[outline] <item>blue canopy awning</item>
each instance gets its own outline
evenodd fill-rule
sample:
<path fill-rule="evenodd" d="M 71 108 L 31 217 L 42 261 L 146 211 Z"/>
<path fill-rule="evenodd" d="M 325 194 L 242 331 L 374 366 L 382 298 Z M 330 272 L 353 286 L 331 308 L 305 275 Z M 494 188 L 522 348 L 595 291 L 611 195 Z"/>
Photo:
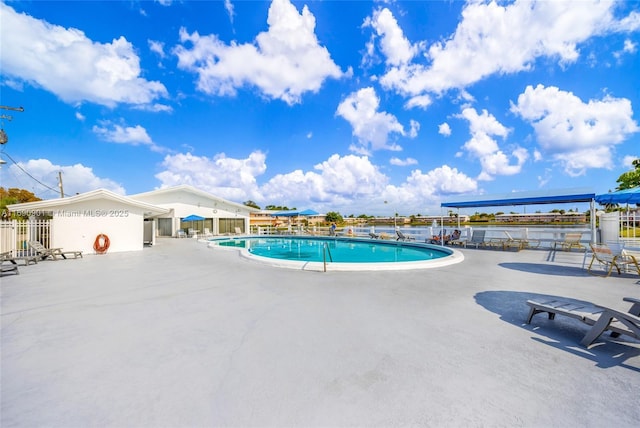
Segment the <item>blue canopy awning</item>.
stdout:
<path fill-rule="evenodd" d="M 554 190 L 527 192 L 516 192 L 501 194 L 475 196 L 460 198 L 458 200 L 442 202 L 440 207 L 463 208 L 488 207 L 542 204 L 564 203 L 591 202 L 595 196 L 595 193 L 589 189 L 566 189 L 564 190 Z"/>
<path fill-rule="evenodd" d="M 313 210 L 309 209 L 302 211 L 299 214 L 299 215 L 304 216 L 309 216 L 318 215 L 319 213 Z"/>
<path fill-rule="evenodd" d="M 187 222 L 196 221 L 200 221 L 205 220 L 205 218 L 197 215 L 190 215 L 188 216 L 183 218 L 182 221 Z"/>
<path fill-rule="evenodd" d="M 286 211 L 276 212 L 272 214 L 272 215 L 280 217 L 290 217 L 303 216 L 318 215 L 319 213 L 313 210 L 309 209 L 301 211 Z"/>
<path fill-rule="evenodd" d="M 640 186 L 634 188 L 622 190 L 614 192 L 610 192 L 605 194 L 597 195 L 595 197 L 596 202 L 602 205 L 609 204 L 640 204 Z"/>

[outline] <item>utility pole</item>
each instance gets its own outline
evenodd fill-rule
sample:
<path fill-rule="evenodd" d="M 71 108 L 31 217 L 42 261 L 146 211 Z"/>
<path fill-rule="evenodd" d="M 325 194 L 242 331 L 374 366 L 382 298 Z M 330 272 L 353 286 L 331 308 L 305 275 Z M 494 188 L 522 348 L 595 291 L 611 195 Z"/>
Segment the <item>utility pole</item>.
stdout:
<path fill-rule="evenodd" d="M 59 180 L 60 196 L 62 198 L 64 198 L 63 184 L 62 179 L 62 173 L 63 172 L 59 171 L 58 176 Z"/>

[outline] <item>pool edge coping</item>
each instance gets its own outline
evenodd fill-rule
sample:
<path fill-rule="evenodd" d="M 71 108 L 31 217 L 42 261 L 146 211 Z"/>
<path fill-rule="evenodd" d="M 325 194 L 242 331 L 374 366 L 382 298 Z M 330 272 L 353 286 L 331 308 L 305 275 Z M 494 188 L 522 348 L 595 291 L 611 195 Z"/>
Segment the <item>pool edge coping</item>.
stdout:
<path fill-rule="evenodd" d="M 326 271 L 388 271 L 430 269 L 461 263 L 464 259 L 463 253 L 457 249 L 431 244 L 412 241 L 395 241 L 391 240 L 382 242 L 389 245 L 393 244 L 431 248 L 436 247 L 451 253 L 449 255 L 435 259 L 420 261 L 396 262 L 354 263 L 326 262 Z M 340 237 L 273 235 L 244 235 L 242 236 L 234 236 L 222 237 L 206 240 L 208 248 L 229 251 L 237 251 L 241 257 L 254 262 L 279 268 L 309 271 L 325 271 L 325 263 L 319 262 L 284 260 L 260 256 L 250 253 L 246 248 L 230 247 L 224 247 L 217 245 L 211 245 L 212 241 L 221 240 L 263 238 L 287 238 L 294 239 L 298 238 L 309 239 L 331 240 L 335 239 L 368 242 L 373 240 L 369 238 L 359 237 Z"/>

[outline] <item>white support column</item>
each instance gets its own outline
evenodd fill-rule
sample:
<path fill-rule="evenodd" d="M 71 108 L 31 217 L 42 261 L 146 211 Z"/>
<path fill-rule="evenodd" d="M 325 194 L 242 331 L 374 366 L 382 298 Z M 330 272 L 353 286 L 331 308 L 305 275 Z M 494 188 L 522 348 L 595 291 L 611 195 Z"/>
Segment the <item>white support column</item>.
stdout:
<path fill-rule="evenodd" d="M 597 240 L 596 233 L 596 217 L 595 204 L 595 200 L 591 198 L 590 205 L 590 215 L 591 237 L 591 243 L 595 244 Z"/>

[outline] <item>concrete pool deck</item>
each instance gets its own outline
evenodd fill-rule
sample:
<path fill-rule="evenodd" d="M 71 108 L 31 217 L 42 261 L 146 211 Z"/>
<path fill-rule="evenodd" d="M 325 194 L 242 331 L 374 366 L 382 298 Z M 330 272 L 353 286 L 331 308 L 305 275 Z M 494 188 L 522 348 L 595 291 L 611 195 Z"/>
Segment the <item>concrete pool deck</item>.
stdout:
<path fill-rule="evenodd" d="M 627 311 L 629 306 L 622 297 L 640 297 L 640 276 L 630 274 L 601 278 L 588 275 L 582 266 L 583 254 L 558 252 L 551 261 L 547 251 L 463 250 L 464 262 L 436 269 L 377 272 L 308 272 L 276 268 L 250 262 L 231 251 L 216 251 L 192 239 L 160 239 L 157 245 L 139 252 L 120 253 L 20 266 L 20 275 L 1 277 L 1 391 L 0 425 L 4 427 L 177 427 L 422 426 L 635 427 L 640 419 L 640 342 L 605 335 L 589 350 L 578 346 L 587 326 L 561 316 L 552 322 L 539 314 L 526 326 L 527 298 L 545 296 L 580 299 Z"/>

